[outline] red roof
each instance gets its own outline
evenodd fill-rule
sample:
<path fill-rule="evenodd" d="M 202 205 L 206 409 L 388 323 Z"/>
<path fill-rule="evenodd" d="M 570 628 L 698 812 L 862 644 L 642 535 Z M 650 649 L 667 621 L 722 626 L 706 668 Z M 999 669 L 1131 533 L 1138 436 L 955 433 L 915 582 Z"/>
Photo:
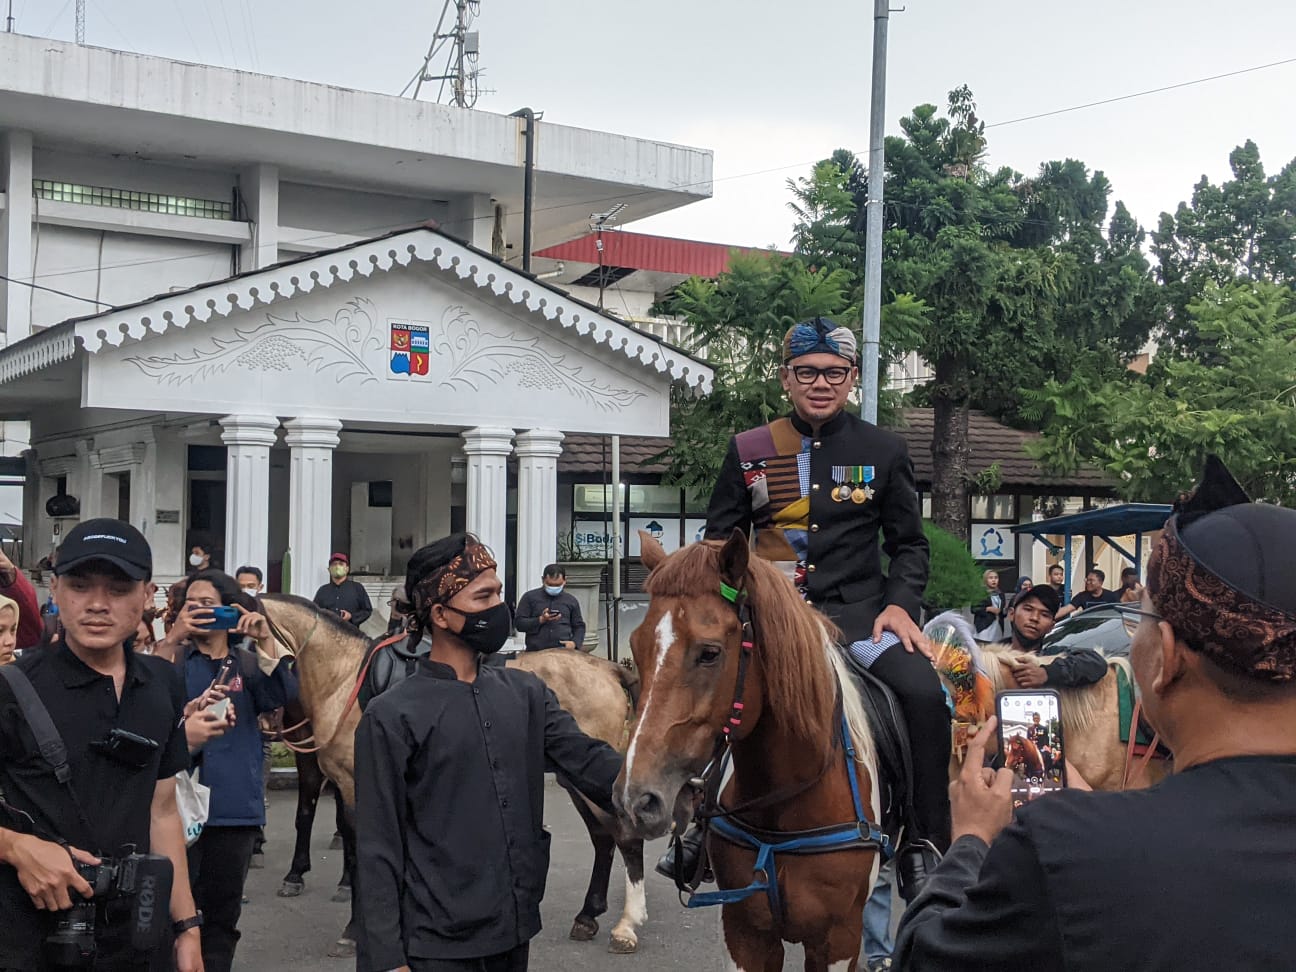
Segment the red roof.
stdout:
<path fill-rule="evenodd" d="M 712 278 L 727 269 L 732 252 L 770 252 L 754 248 L 671 238 L 623 231 L 604 231 L 604 265 L 631 269 Z M 535 257 L 595 265 L 600 263 L 594 233 L 536 251 Z"/>

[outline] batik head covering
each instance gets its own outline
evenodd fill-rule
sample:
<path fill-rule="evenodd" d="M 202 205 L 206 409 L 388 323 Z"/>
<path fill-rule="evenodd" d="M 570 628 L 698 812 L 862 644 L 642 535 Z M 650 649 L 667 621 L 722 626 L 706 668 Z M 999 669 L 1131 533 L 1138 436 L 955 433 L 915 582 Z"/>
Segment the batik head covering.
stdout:
<path fill-rule="evenodd" d="M 1289 568 L 1296 545 L 1296 511 L 1262 503 L 1253 503 L 1217 457 L 1210 456 L 1199 488 L 1179 499 L 1148 564 L 1147 591 L 1158 614 L 1171 625 L 1187 645 L 1226 668 L 1263 681 L 1287 682 L 1296 677 L 1296 573 Z"/>
<path fill-rule="evenodd" d="M 826 353 L 840 356 L 853 365 L 857 359 L 857 342 L 855 334 L 848 328 L 840 325 L 828 318 L 819 317 L 793 325 L 786 333 L 783 344 L 783 362 L 787 364 L 797 357 L 818 353 Z"/>
<path fill-rule="evenodd" d="M 411 562 L 406 588 L 408 597 L 417 612 L 422 614 L 434 604 L 444 604 L 450 600 L 484 571 L 497 568 L 497 564 L 490 550 L 473 535 L 466 533 L 462 550 L 444 561 L 416 565 Z"/>

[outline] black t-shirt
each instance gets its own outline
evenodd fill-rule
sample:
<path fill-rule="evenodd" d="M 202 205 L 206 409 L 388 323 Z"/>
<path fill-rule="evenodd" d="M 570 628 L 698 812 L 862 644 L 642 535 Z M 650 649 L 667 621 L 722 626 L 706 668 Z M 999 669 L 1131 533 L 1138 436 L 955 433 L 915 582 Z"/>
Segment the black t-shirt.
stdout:
<path fill-rule="evenodd" d="M 1096 604 L 1113 603 L 1119 603 L 1119 593 L 1103 589 L 1099 594 L 1093 594 L 1087 590 L 1082 590 L 1071 599 L 1072 606 L 1078 609 L 1086 609 Z"/>
<path fill-rule="evenodd" d="M 43 758 L 7 683 L 0 680 L 0 787 L 10 805 L 32 817 L 39 836 L 56 835 L 93 854 L 117 856 L 130 844 L 140 853 L 149 852 L 152 799 L 157 781 L 174 775 L 190 766 L 182 719 L 185 696 L 178 670 L 164 659 L 129 652 L 120 702 L 111 677 L 96 672 L 75 656 L 65 643 L 56 647 L 26 653 L 18 662 L 46 707 L 66 747 L 73 786 L 86 820 L 83 825 L 65 790 Z M 48 933 L 48 913 L 36 911 L 12 867 L 0 863 L 0 968 L 38 968 L 40 943 Z M 121 728 L 159 743 L 147 764 L 138 770 L 121 764 L 90 745 L 105 739 L 113 728 Z M 23 829 L 20 823 L 0 813 L 0 827 Z"/>

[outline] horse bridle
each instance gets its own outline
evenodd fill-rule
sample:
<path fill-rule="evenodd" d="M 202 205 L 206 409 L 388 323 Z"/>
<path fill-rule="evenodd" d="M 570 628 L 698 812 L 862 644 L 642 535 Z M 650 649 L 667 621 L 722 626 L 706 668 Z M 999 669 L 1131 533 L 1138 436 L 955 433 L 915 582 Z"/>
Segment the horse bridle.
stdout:
<path fill-rule="evenodd" d="M 717 818 L 735 818 L 742 813 L 778 805 L 799 796 L 820 782 L 829 771 L 836 757 L 836 745 L 831 748 L 820 772 L 810 779 L 744 802 L 726 810 L 718 800 L 735 732 L 742 727 L 745 710 L 744 696 L 746 680 L 756 646 L 755 621 L 745 589 L 731 586 L 722 580 L 719 586 L 719 594 L 733 606 L 739 620 L 741 633 L 740 652 L 733 699 L 728 717 L 717 734 L 710 759 L 696 784 L 702 791 L 702 801 L 694 813 L 694 819 L 700 823 L 704 842 L 711 822 Z M 676 869 L 675 880 L 680 895 L 695 893 L 702 882 L 704 868 L 703 855 L 699 855 L 697 871 L 686 880 Z M 682 859 L 682 840 L 677 827 L 672 836 L 677 861 Z M 840 713 L 842 701 L 839 687 L 836 700 L 836 713 Z"/>

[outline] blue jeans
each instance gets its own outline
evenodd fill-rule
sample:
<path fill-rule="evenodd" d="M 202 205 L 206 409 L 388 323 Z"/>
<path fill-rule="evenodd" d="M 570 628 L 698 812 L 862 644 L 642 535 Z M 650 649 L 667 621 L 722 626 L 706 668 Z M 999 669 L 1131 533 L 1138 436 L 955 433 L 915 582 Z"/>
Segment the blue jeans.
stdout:
<path fill-rule="evenodd" d="M 887 863 L 881 869 L 873 891 L 864 908 L 864 927 L 862 943 L 863 958 L 869 963 L 892 956 L 894 944 L 891 928 L 893 864 Z"/>

